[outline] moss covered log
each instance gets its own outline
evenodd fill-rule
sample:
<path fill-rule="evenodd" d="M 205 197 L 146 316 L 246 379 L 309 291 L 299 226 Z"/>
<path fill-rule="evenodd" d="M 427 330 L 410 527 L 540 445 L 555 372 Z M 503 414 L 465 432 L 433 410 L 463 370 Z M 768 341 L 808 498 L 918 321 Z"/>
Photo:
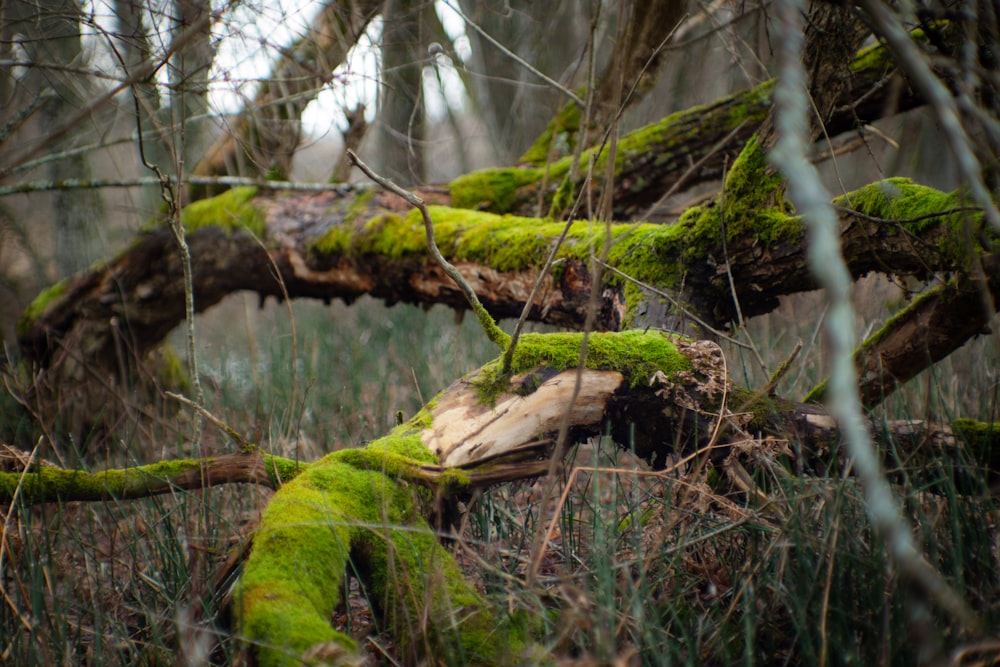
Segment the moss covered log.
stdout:
<path fill-rule="evenodd" d="M 615 161 L 613 208 L 616 219 L 641 219 L 663 194 L 683 180 L 685 186 L 723 178 L 724 168 L 756 132 L 770 110 L 774 79 L 750 89 L 706 104 L 678 111 L 621 139 Z M 554 133 L 571 138 L 579 131 L 580 115 L 568 106 L 554 118 L 547 131 L 522 159 L 530 165 L 523 168 L 486 169 L 456 179 L 449 185 L 455 206 L 522 215 L 536 215 L 540 199 L 542 214 L 565 212 L 571 193 L 580 190 L 583 175 L 574 183 L 566 183 L 574 159 L 570 156 L 542 166 Z M 851 81 L 831 102 L 836 109 L 824 123 L 830 137 L 885 116 L 886 112 L 897 113 L 922 104 L 922 100 L 905 86 L 900 91 L 884 84 L 895 68 L 884 46 L 876 45 L 860 50 L 850 65 Z M 602 149 L 590 147 L 580 157 L 585 167 Z M 600 200 L 600 183 L 593 183 L 591 197 Z M 694 174 L 687 171 L 692 163 L 701 164 Z M 890 89 L 900 94 L 890 98 Z"/>

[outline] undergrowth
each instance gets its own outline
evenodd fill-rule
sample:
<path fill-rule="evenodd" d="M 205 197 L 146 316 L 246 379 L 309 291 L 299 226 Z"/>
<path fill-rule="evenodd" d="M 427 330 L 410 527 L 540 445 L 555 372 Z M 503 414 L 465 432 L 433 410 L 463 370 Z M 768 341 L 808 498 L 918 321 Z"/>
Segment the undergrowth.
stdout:
<path fill-rule="evenodd" d="M 459 532 L 448 541 L 467 574 L 510 620 L 537 643 L 524 654 L 528 663 L 644 665 L 921 664 L 952 654 L 963 660 L 996 658 L 998 649 L 959 638 L 919 592 L 897 577 L 867 520 L 861 490 L 839 467 L 809 476 L 789 474 L 784 462 L 742 459 L 758 490 L 748 495 L 712 466 L 668 460 L 666 471 L 651 471 L 622 444 L 603 438 L 576 447 L 564 481 L 570 488 L 565 497 L 545 498 L 540 483 L 507 484 L 468 500 Z M 226 563 L 246 543 L 271 492 L 243 485 L 134 501 L 4 508 L 0 548 L 0 665 L 232 664 L 240 660 L 229 611 L 233 576 Z M 475 326 L 454 327 L 451 312 L 363 303 L 348 307 L 295 303 L 296 342 L 285 306 L 270 306 L 262 313 L 233 298 L 199 323 L 209 408 L 270 451 L 311 461 L 336 448 L 361 445 L 389 430 L 400 411 L 408 418 L 428 397 L 495 354 Z M 928 558 L 980 615 L 989 634 L 1000 628 L 997 504 L 976 464 L 928 472 L 912 464 L 916 442 L 892 443 L 892 477 Z M 39 425 L 11 402 L 29 379 L 9 372 L 3 414 L 5 440 L 58 461 L 82 460 L 91 469 L 130 465 L 191 452 L 189 415 L 173 406 L 136 398 L 126 417 L 91 430 L 90 439 L 60 438 L 59 424 Z M 989 364 L 978 364 L 971 399 L 940 366 L 881 410 L 899 417 L 994 416 L 997 398 Z M 356 639 L 372 663 L 409 662 L 372 612 L 379 605 L 354 583 L 331 622 Z M 792 397 L 822 376 L 817 340 L 778 391 Z M 764 357 L 776 365 L 795 336 L 776 320 L 747 330 L 769 344 Z M 759 387 L 762 374 L 744 349 L 729 352 L 730 373 Z M 233 452 L 237 446 L 209 429 L 198 448 L 213 453 Z M 435 653 L 431 663 L 464 664 L 461 654 Z M 547 536 L 543 550 L 532 547 L 538 534 Z"/>

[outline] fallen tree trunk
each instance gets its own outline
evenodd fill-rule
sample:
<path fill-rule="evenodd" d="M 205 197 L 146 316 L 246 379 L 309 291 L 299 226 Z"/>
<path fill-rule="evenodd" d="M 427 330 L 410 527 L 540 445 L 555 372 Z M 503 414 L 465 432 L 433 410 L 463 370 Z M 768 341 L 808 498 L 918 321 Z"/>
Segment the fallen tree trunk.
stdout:
<path fill-rule="evenodd" d="M 319 194 L 265 193 L 241 187 L 184 209 L 195 279 L 195 307 L 201 312 L 234 291 L 252 290 L 266 296 L 352 300 L 365 293 L 389 302 L 439 303 L 465 308 L 465 299 L 427 255 L 415 214 L 400 216 L 399 204 L 386 194 L 346 187 Z M 614 224 L 611 266 L 617 273 L 605 274 L 596 328 L 607 330 L 650 325 L 681 329 L 693 318 L 701 323 L 692 332 L 727 326 L 733 319 L 770 312 L 780 296 L 813 288 L 803 255 L 803 227 L 780 202 L 779 184 L 765 175 L 762 150 L 753 142 L 729 171 L 722 195 L 712 204 L 690 208 L 674 225 Z M 543 280 L 543 290 L 528 317 L 570 328 L 582 325 L 591 287 L 590 248 L 602 242 L 602 233 L 581 222 L 571 229 L 551 275 L 540 276 L 538 271 L 562 226 L 547 219 L 496 217 L 471 208 L 505 212 L 533 211 L 542 182 L 554 184 L 543 195 L 542 211 L 549 211 L 558 181 L 570 172 L 570 157 L 546 167 L 487 170 L 456 179 L 446 188 L 421 191 L 427 202 L 448 207 L 433 211 L 445 254 L 463 272 L 494 317 L 519 316 L 534 282 Z M 27 310 L 17 328 L 21 350 L 43 372 L 42 383 L 74 387 L 87 378 L 125 378 L 184 316 L 180 258 L 165 228 L 146 231 L 119 257 L 47 289 Z M 687 185 L 719 176 L 733 149 L 745 143 L 770 107 L 770 81 L 746 93 L 667 117 L 620 140 L 614 180 L 614 210 L 627 220 L 683 179 Z M 844 242 L 851 270 L 858 276 L 874 270 L 904 275 L 963 269 L 968 256 L 942 240 L 954 232 L 956 199 L 893 178 L 844 197 Z M 894 69 L 884 50 L 878 46 L 860 52 L 852 65 L 851 86 L 845 87 L 826 128 L 830 134 L 921 103 L 905 86 L 890 107 L 887 82 Z M 936 352 L 916 367 L 907 356 L 905 369 L 886 366 L 886 360 L 903 357 L 885 349 L 878 357 L 887 378 L 900 378 L 963 345 L 969 332 L 943 337 Z M 895 211 L 916 211 L 941 218 L 908 224 Z M 894 381 L 875 385 L 871 393 L 884 396 L 896 386 Z M 914 236 L 928 252 L 914 253 Z"/>
<path fill-rule="evenodd" d="M 195 305 L 201 312 L 236 290 L 253 290 L 262 297 L 354 300 L 365 293 L 385 300 L 468 307 L 461 292 L 429 257 L 418 213 L 403 214 L 392 194 L 350 191 L 288 196 L 241 187 L 185 209 L 195 280 Z M 763 153 L 753 144 L 730 172 L 724 196 L 717 204 L 692 208 L 674 225 L 612 224 L 612 245 L 595 326 L 606 330 L 695 320 L 719 329 L 735 318 L 737 301 L 745 319 L 775 309 L 779 296 L 814 289 L 806 264 L 801 221 L 767 198 L 777 183 L 762 181 Z M 19 336 L 23 352 L 65 387 L 92 374 L 107 377 L 129 372 L 120 364 L 138 361 L 184 318 L 180 257 L 168 231 L 158 228 L 148 231 L 116 259 L 54 286 L 39 296 L 20 321 Z M 590 249 L 603 243 L 604 231 L 585 222 L 574 223 L 560 249 L 554 272 L 540 278 L 540 267 L 563 228 L 562 223 L 431 206 L 442 253 L 458 267 L 494 317 L 519 316 L 535 281 L 542 280 L 542 293 L 529 312 L 529 318 L 566 327 L 580 327 L 584 321 L 591 286 Z M 872 271 L 926 277 L 933 272 L 962 271 L 970 259 L 965 248 L 954 241 L 965 225 L 976 225 L 982 214 L 961 207 L 959 194 L 948 195 L 903 179 L 889 179 L 840 197 L 843 245 L 850 270 L 858 277 Z M 902 354 L 899 350 L 914 348 L 913 337 L 882 337 L 874 357 L 878 373 L 867 373 L 869 403 L 891 393 L 897 384 L 950 353 L 982 330 L 991 312 L 981 309 L 972 327 L 940 327 L 932 354 Z M 421 192 L 428 203 L 448 203 L 445 192 Z M 921 314 L 893 319 L 892 327 L 901 327 Z M 991 276 L 993 263 L 983 254 L 983 265 Z M 996 279 L 987 283 L 996 300 Z M 976 295 L 967 287 L 965 301 Z"/>

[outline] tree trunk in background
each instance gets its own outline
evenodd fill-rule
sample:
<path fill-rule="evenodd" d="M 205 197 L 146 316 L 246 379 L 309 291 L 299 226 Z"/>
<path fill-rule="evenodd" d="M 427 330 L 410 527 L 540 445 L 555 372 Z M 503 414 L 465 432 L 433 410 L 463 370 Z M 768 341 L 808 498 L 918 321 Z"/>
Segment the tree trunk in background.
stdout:
<path fill-rule="evenodd" d="M 586 76 L 586 51 L 592 3 L 581 0 L 554 3 L 546 2 L 519 3 L 473 0 L 461 0 L 460 6 L 467 16 L 500 43 L 545 74 L 571 88 L 577 86 Z M 486 40 L 471 26 L 464 27 L 472 48 L 472 57 L 467 65 L 472 74 L 471 79 L 478 104 L 476 111 L 485 122 L 497 152 L 496 164 L 513 164 L 542 132 L 566 98 Z M 579 45 L 578 49 L 548 48 L 554 42 Z"/>
<path fill-rule="evenodd" d="M 170 64 L 172 134 L 174 138 L 173 159 L 183 161 L 169 171 L 188 172 L 205 151 L 206 123 L 209 109 L 208 90 L 215 53 L 211 32 L 212 21 L 208 21 L 202 30 L 181 49 L 177 51 Z M 177 22 L 174 28 L 174 35 L 180 35 L 190 26 L 197 22 L 212 9 L 208 0 L 176 0 L 175 7 Z"/>
<path fill-rule="evenodd" d="M 330 0 L 323 7 L 306 34 L 282 52 L 282 57 L 274 64 L 268 77 L 262 81 L 258 93 L 237 116 L 229 120 L 226 132 L 212 144 L 192 172 L 199 176 L 220 176 L 227 175 L 287 177 L 299 140 L 301 113 L 333 79 L 333 72 L 342 62 L 382 6 L 381 0 Z M 190 187 L 192 199 L 200 198 L 220 191 L 225 188 Z"/>
<path fill-rule="evenodd" d="M 12 2 L 7 9 L 13 15 L 23 11 L 21 27 L 29 38 L 22 42 L 30 60 L 46 66 L 30 69 L 21 85 L 27 84 L 29 93 L 22 98 L 28 104 L 32 95 L 54 94 L 43 106 L 39 118 L 44 128 L 56 127 L 81 108 L 89 98 L 88 81 L 61 68 L 79 68 L 83 62 L 80 21 L 82 17 L 80 4 L 72 0 L 59 0 L 45 5 L 41 14 L 32 2 Z M 96 191 L 58 191 L 52 198 L 54 227 L 55 269 L 58 278 L 71 275 L 81 270 L 105 254 L 97 224 L 104 217 L 100 194 Z M 46 169 L 46 177 L 53 181 L 89 177 L 90 171 L 87 156 L 73 155 L 51 162 Z M 94 135 L 94 128 L 86 123 L 76 130 L 72 140 L 57 143 L 56 150 L 87 143 Z"/>
<path fill-rule="evenodd" d="M 429 58 L 422 14 L 428 9 L 433 12 L 433 7 L 422 0 L 386 0 L 383 15 L 381 92 L 377 120 L 379 151 L 378 169 L 388 178 L 405 185 L 423 184 L 425 180 L 424 152 L 426 112 L 423 96 L 423 68 Z"/>

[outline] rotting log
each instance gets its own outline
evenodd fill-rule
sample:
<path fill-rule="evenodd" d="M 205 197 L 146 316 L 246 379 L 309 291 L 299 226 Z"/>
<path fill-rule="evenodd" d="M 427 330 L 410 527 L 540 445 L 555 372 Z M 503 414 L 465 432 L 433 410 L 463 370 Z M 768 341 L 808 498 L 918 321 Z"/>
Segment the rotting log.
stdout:
<path fill-rule="evenodd" d="M 351 189 L 315 194 L 260 193 L 242 187 L 184 210 L 195 277 L 195 305 L 200 312 L 234 291 L 251 290 L 262 296 L 351 300 L 365 294 L 387 301 L 468 307 L 460 291 L 429 257 L 418 212 L 403 212 L 392 195 Z M 780 184 L 762 177 L 763 152 L 752 142 L 732 167 L 720 203 L 690 208 L 675 224 L 617 223 L 611 226 L 612 244 L 595 326 L 606 331 L 685 319 L 690 312 L 713 327 L 723 327 L 736 316 L 734 298 L 739 301 L 743 318 L 763 314 L 776 307 L 780 296 L 814 288 L 804 257 L 804 225 L 778 202 L 767 204 Z M 18 328 L 22 352 L 66 388 L 89 374 L 115 376 L 154 347 L 183 319 L 184 307 L 180 260 L 170 233 L 159 227 L 148 230 L 116 258 L 47 289 L 26 312 Z M 956 241 L 981 215 L 962 206 L 960 193 L 947 194 L 901 179 L 887 179 L 839 197 L 843 247 L 849 268 L 856 277 L 874 271 L 925 278 L 935 272 L 961 271 L 970 263 L 969 249 Z M 443 206 L 450 199 L 445 191 L 420 192 L 430 204 L 440 248 L 470 283 L 488 310 L 497 317 L 518 315 L 563 224 L 541 219 L 501 216 Z M 576 221 L 560 249 L 554 271 L 543 278 L 543 291 L 528 317 L 560 326 L 578 327 L 584 320 L 591 287 L 590 250 L 603 244 L 604 228 Z M 984 327 L 978 325 L 967 331 L 943 329 L 932 355 L 899 355 L 885 345 L 914 346 L 912 339 L 884 338 L 879 351 L 873 395 L 885 396 L 897 386 L 894 380 L 918 371 L 956 349 Z M 666 307 L 629 278 L 667 294 L 687 312 Z"/>

